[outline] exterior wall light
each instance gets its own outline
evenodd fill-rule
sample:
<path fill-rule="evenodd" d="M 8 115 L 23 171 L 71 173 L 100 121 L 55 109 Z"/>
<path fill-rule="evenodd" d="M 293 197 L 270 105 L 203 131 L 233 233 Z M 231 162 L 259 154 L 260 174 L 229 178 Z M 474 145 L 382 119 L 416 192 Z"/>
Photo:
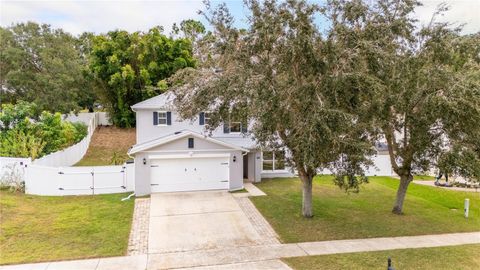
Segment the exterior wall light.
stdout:
<path fill-rule="evenodd" d="M 143 164 L 146 165 L 147 163 L 146 158 L 143 158 Z"/>

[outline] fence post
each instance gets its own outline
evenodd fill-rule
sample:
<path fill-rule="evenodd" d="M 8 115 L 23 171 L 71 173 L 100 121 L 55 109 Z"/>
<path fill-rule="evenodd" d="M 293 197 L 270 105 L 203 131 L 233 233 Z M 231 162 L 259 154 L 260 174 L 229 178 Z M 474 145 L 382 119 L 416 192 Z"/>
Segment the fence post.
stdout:
<path fill-rule="evenodd" d="M 92 195 L 95 195 L 94 191 L 95 189 L 95 180 L 94 173 L 94 169 L 92 166 L 91 176 L 92 174 Z"/>

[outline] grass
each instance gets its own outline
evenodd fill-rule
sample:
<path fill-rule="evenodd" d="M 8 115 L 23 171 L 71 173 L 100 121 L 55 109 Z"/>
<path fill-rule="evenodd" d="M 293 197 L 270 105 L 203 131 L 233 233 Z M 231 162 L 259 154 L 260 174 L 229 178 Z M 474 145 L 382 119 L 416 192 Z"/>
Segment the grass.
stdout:
<path fill-rule="evenodd" d="M 74 166 L 89 166 L 112 165 L 116 161 L 120 164 L 129 159 L 127 153 L 130 147 L 135 144 L 136 140 L 135 128 L 127 129 L 121 129 L 116 127 L 110 126 L 105 127 L 99 126 L 95 131 L 86 154 L 81 161 L 80 161 Z"/>
<path fill-rule="evenodd" d="M 313 189 L 313 207 L 314 217 L 310 219 L 302 218 L 301 213 L 301 184 L 298 178 L 266 179 L 256 185 L 269 196 L 253 197 L 251 200 L 280 236 L 281 240 L 288 243 L 297 242 L 363 238 L 401 236 L 476 231 L 480 230 L 480 194 L 468 192 L 453 191 L 410 183 L 404 207 L 404 215 L 395 215 L 390 212 L 394 201 L 398 180 L 387 177 L 370 177 L 370 183 L 364 185 L 359 193 L 346 193 L 333 184 L 331 176 L 322 176 L 314 178 Z M 470 198 L 470 217 L 466 220 L 463 215 L 463 204 L 465 198 Z"/>
<path fill-rule="evenodd" d="M 372 270 L 377 269 L 382 270 L 387 269 L 387 260 L 390 256 L 392 260 L 392 266 L 396 269 L 436 270 L 441 269 L 447 270 L 454 269 L 479 269 L 480 263 L 480 244 L 468 245 L 444 247 L 395 250 L 387 251 L 354 253 L 316 256 L 290 258 L 282 260 L 294 269 L 301 270 L 314 269 L 337 270 L 351 269 L 362 270 Z"/>
<path fill-rule="evenodd" d="M 96 257 L 126 255 L 133 211 L 134 200 L 120 201 L 127 194 L 117 194 L 85 196 L 45 197 L 0 191 L 0 209 L 1 213 L 0 228 L 0 264 L 11 264 Z"/>
<path fill-rule="evenodd" d="M 430 181 L 435 180 L 437 179 L 433 176 L 427 175 L 414 175 L 413 180 L 420 181 Z"/>

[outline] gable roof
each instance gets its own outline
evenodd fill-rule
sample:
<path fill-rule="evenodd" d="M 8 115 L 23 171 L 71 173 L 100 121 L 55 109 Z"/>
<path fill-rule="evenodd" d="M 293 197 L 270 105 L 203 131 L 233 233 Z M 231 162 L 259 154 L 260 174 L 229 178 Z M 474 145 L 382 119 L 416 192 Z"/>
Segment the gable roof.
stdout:
<path fill-rule="evenodd" d="M 165 106 L 169 106 L 173 105 L 173 101 L 175 97 L 174 93 L 170 91 L 164 93 L 151 98 L 135 104 L 131 106 L 132 110 L 143 109 L 153 109 L 164 108 Z"/>
<path fill-rule="evenodd" d="M 139 144 L 133 146 L 128 152 L 129 156 L 130 155 L 156 147 L 185 137 L 194 137 L 202 139 L 229 148 L 233 150 L 239 150 L 245 152 L 249 152 L 249 150 L 239 146 L 222 141 L 188 130 L 183 130 L 175 133 L 149 141 Z"/>

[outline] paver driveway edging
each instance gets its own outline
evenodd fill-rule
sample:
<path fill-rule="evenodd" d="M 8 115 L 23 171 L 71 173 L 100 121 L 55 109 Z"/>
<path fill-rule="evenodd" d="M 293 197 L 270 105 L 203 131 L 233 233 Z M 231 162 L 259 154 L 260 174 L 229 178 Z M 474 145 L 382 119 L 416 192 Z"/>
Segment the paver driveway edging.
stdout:
<path fill-rule="evenodd" d="M 132 226 L 129 238 L 127 255 L 136 255 L 147 254 L 148 248 L 149 216 L 150 218 L 150 198 L 135 198 L 135 204 L 132 223 Z"/>
<path fill-rule="evenodd" d="M 236 200 L 240 207 L 256 230 L 262 237 L 264 239 L 263 244 L 280 244 L 279 238 L 277 234 L 265 218 L 261 214 L 248 197 L 237 197 Z"/>

